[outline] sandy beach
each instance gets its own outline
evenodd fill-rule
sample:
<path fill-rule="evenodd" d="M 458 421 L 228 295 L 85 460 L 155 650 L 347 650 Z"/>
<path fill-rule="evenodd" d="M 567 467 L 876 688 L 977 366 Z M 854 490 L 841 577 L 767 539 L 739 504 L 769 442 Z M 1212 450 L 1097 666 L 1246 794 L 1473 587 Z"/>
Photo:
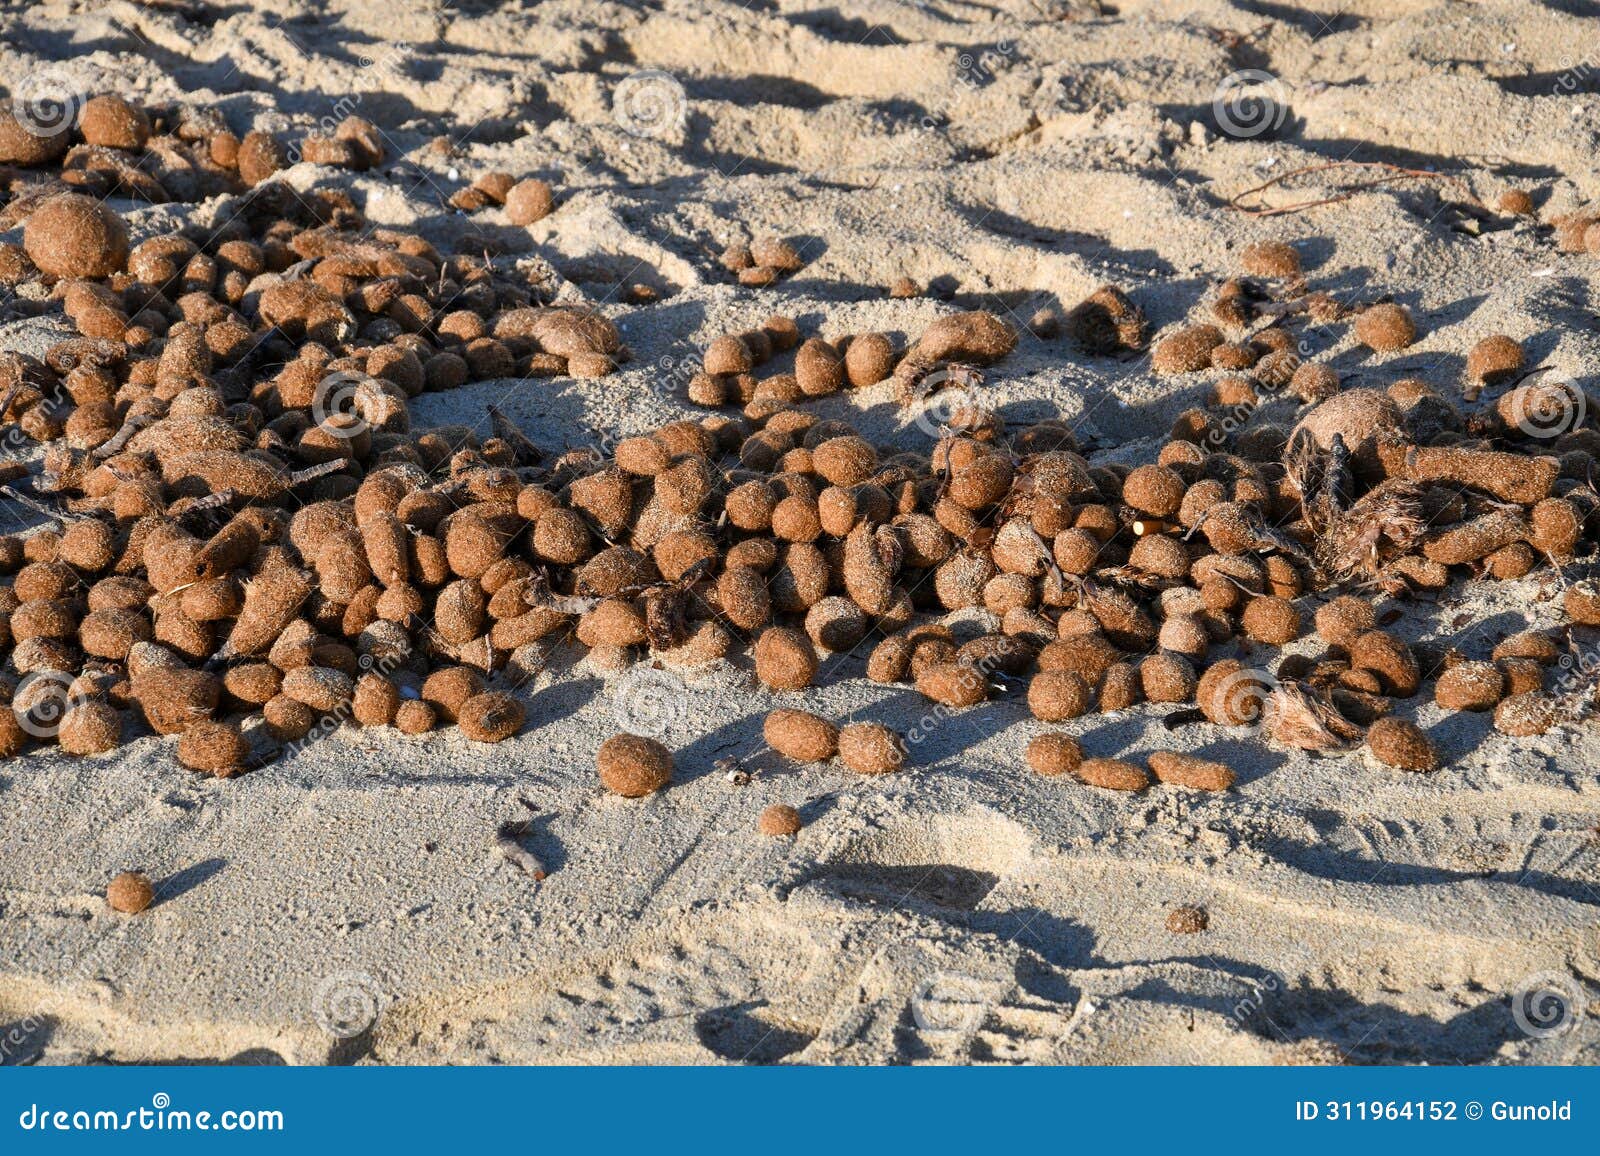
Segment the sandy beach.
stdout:
<path fill-rule="evenodd" d="M 1441 710 L 1431 686 L 1394 704 L 1439 750 L 1440 770 L 1408 775 L 1356 748 L 1318 753 L 1270 744 L 1255 730 L 1173 720 L 1174 706 L 1148 703 L 1045 727 L 1015 687 L 963 712 L 865 677 L 870 644 L 824 657 L 813 688 L 776 694 L 756 682 L 748 654 L 689 671 L 642 662 L 618 674 L 557 648 L 542 670 L 490 679 L 525 705 L 527 723 L 504 743 L 345 724 L 237 778 L 210 779 L 178 765 L 174 740 L 132 727 L 116 751 L 76 759 L 45 745 L 0 763 L 0 1054 L 6 1063 L 511 1064 L 1585 1064 L 1600 1061 L 1600 742 L 1592 720 L 1515 738 L 1485 714 Z M 1600 253 L 1559 251 L 1550 222 L 1600 197 L 1600 63 L 1580 59 L 1594 29 L 1577 4 L 1047 0 L 605 4 L 320 0 L 45 3 L 0 5 L 0 82 L 213 109 L 236 135 L 264 129 L 289 142 L 357 115 L 381 129 L 387 159 L 365 172 L 301 161 L 275 175 L 299 190 L 347 193 L 366 221 L 544 276 L 556 301 L 590 304 L 615 323 L 630 356 L 609 376 L 481 380 L 410 401 L 412 428 L 464 424 L 488 436 L 493 405 L 550 457 L 708 414 L 684 393 L 710 342 L 785 313 L 810 337 L 883 332 L 906 346 L 943 314 L 988 309 L 1017 327 L 1019 345 L 986 371 L 985 400 L 1010 426 L 1063 417 L 1093 465 L 1148 464 L 1222 373 L 1155 374 L 1148 351 L 1096 358 L 1038 314 L 1064 315 L 1108 281 L 1144 310 L 1154 340 L 1196 321 L 1251 242 L 1286 241 L 1299 253 L 1308 287 L 1350 304 L 1394 300 L 1416 317 L 1415 343 L 1379 357 L 1342 324 L 1305 326 L 1303 356 L 1334 366 L 1347 390 L 1416 377 L 1459 399 L 1468 350 L 1492 333 L 1520 340 L 1528 361 L 1585 387 L 1600 373 L 1594 296 Z M 1432 656 L 1452 648 L 1475 660 L 1521 630 L 1566 630 L 1561 593 L 1593 566 L 1584 558 L 1399 598 L 1366 587 L 1385 628 Z M 1233 790 L 1120 792 L 1030 772 L 1022 752 L 1045 729 L 1065 730 L 1100 758 L 1185 750 L 1233 768 Z M 766 747 L 761 723 L 779 705 L 894 726 L 909 739 L 908 767 L 881 777 L 786 760 Z M 882 447 L 929 452 L 934 426 L 887 381 L 805 403 Z M 654 735 L 674 753 L 673 786 L 641 800 L 607 794 L 595 778 L 596 748 L 618 730 Z M 492 170 L 550 182 L 556 209 L 524 227 L 495 205 L 463 213 L 449 199 Z M 228 220 L 237 195 L 149 203 L 113 196 L 133 240 Z M 718 260 L 727 247 L 777 235 L 795 245 L 804 267 L 766 288 L 739 284 Z M 0 348 L 42 356 L 72 325 L 0 293 Z M 1592 683 L 1599 629 L 1579 627 L 1549 682 L 1574 692 Z M 132 868 L 156 881 L 156 903 L 133 919 L 106 908 L 107 881 Z M 805 826 L 791 839 L 760 835 L 756 817 L 775 802 L 797 807 Z M 38 511 L 1 498 L 8 535 L 44 524 Z M 1237 638 L 1214 651 L 1258 665 L 1278 656 Z M 1287 429 L 1303 407 L 1285 395 L 1257 412 Z M 6 441 L 6 457 L 39 471 L 43 446 Z M 1179 907 L 1206 913 L 1197 935 L 1168 930 Z M 1532 216 L 1493 209 L 1510 189 L 1531 194 Z M 957 631 L 980 632 L 984 610 L 953 614 Z M 1319 653 L 1309 628 L 1284 653 Z M 891 298 L 902 276 L 926 291 Z"/>

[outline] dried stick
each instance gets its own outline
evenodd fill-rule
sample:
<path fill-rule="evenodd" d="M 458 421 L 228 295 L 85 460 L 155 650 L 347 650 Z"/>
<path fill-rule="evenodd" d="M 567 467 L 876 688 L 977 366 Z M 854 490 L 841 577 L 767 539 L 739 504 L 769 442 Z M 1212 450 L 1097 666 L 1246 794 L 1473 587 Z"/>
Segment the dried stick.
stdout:
<path fill-rule="evenodd" d="M 1384 162 L 1338 161 L 1298 168 L 1282 174 L 1236 195 L 1228 201 L 1227 207 L 1255 216 L 1272 216 L 1292 213 L 1349 200 L 1362 191 L 1406 180 L 1432 180 L 1451 181 L 1461 185 L 1464 200 L 1479 208 L 1488 209 L 1466 187 L 1459 177 L 1446 173 L 1406 168 Z M 1388 175 L 1346 186 L 1340 193 L 1333 196 L 1279 206 L 1247 206 L 1240 203 L 1294 177 L 1341 168 L 1379 169 Z"/>

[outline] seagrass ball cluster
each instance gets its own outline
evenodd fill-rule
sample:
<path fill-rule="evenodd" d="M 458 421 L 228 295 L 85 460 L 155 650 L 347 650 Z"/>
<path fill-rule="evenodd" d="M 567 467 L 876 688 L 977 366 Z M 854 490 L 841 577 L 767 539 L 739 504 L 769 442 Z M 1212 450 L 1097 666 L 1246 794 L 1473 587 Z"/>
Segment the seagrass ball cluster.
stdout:
<path fill-rule="evenodd" d="M 610 374 L 628 355 L 617 327 L 598 309 L 552 303 L 546 287 L 401 231 L 370 229 L 341 193 L 297 194 L 271 176 L 296 157 L 264 132 L 235 138 L 213 120 L 96 104 L 80 149 L 138 151 L 173 137 L 202 173 L 241 198 L 221 229 L 129 239 L 124 223 L 95 196 L 121 169 L 63 164 L 58 186 L 5 205 L 24 225 L 19 276 L 40 279 L 78 333 L 35 358 L 0 353 L 0 415 L 47 448 L 32 490 L 57 505 L 54 526 L 0 542 L 0 631 L 13 710 L 0 713 L 0 753 L 50 738 L 71 755 L 110 751 L 137 728 L 175 737 L 178 760 L 198 772 L 228 778 L 252 766 L 262 736 L 292 744 L 346 723 L 419 735 L 447 725 L 478 743 L 510 739 L 529 721 L 512 684 L 570 643 L 606 676 L 642 660 L 688 669 L 747 655 L 756 681 L 782 704 L 766 717 L 765 742 L 786 758 L 878 776 L 914 763 L 905 720 L 830 720 L 802 708 L 837 656 L 857 655 L 871 681 L 914 688 L 936 713 L 976 709 L 1003 693 L 1040 723 L 1023 759 L 1036 772 L 1113 790 L 1230 788 L 1229 767 L 1177 751 L 1150 751 L 1142 763 L 1084 749 L 1077 720 L 1150 702 L 1228 727 L 1263 722 L 1268 741 L 1319 751 L 1365 746 L 1380 764 L 1415 772 L 1439 765 L 1429 738 L 1393 712 L 1433 679 L 1441 707 L 1488 712 L 1505 733 L 1531 735 L 1563 722 L 1570 705 L 1544 689 L 1558 650 L 1529 636 L 1485 656 L 1418 654 L 1344 586 L 1400 597 L 1463 577 L 1508 579 L 1589 556 L 1597 521 L 1592 476 L 1600 435 L 1579 421 L 1551 438 L 1525 418 L 1582 402 L 1571 386 L 1516 380 L 1521 346 L 1507 336 L 1475 349 L 1467 369 L 1477 386 L 1502 391 L 1471 412 L 1423 380 L 1348 389 L 1333 369 L 1301 358 L 1294 319 L 1350 320 L 1351 338 L 1383 357 L 1417 340 L 1415 317 L 1394 301 L 1347 309 L 1308 288 L 1293 247 L 1256 245 L 1209 305 L 1209 319 L 1166 334 L 1149 354 L 1156 374 L 1225 373 L 1142 465 L 1089 454 L 1062 420 L 1009 423 L 977 404 L 957 408 L 925 448 L 879 446 L 848 422 L 820 417 L 810 399 L 888 384 L 898 403 L 914 407 L 946 383 L 974 385 L 1020 341 L 1012 323 L 983 309 L 941 315 L 903 348 L 886 332 L 825 339 L 782 314 L 708 345 L 688 397 L 719 412 L 548 459 L 495 410 L 488 430 L 412 427 L 410 400 L 474 380 Z M 1148 344 L 1146 317 L 1124 291 L 1105 285 L 1066 315 L 1066 334 L 1091 356 L 1133 356 Z M 596 752 L 599 783 L 613 795 L 642 799 L 672 783 L 673 755 L 655 739 L 619 734 Z M 548 186 L 488 173 L 456 207 L 536 220 L 554 205 Z M 361 121 L 302 143 L 303 161 L 358 167 L 382 163 L 382 138 Z M 793 245 L 764 240 L 728 257 L 745 284 L 766 284 L 800 267 Z M 0 120 L 0 162 L 40 165 L 71 158 L 18 138 L 19 125 Z M 1580 583 L 1565 598 L 1574 623 L 1600 626 L 1600 594 Z M 1262 416 L 1276 398 L 1294 408 L 1288 428 Z M 28 727 L 55 701 L 65 706 L 53 728 Z"/>

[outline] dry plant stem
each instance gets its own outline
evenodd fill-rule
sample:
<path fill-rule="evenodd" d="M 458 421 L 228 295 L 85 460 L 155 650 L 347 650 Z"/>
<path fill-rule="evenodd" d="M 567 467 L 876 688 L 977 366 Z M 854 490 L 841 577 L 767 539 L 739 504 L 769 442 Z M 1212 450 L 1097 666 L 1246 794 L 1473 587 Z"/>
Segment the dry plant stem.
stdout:
<path fill-rule="evenodd" d="M 1463 188 L 1463 200 L 1477 208 L 1487 208 L 1466 189 L 1460 178 L 1450 174 L 1407 168 L 1383 162 L 1341 161 L 1303 167 L 1287 172 L 1234 196 L 1228 203 L 1228 207 L 1254 216 L 1275 216 L 1338 203 L 1351 199 L 1363 191 L 1407 180 L 1438 180 L 1455 182 Z M 1378 169 L 1388 175 L 1347 186 L 1335 196 L 1277 206 L 1247 206 L 1241 202 L 1295 177 L 1342 168 Z"/>
<path fill-rule="evenodd" d="M 515 425 L 499 408 L 490 404 L 486 408 L 491 421 L 493 435 L 511 446 L 519 465 L 530 466 L 537 465 L 543 457 L 542 453 Z"/>
<path fill-rule="evenodd" d="M 154 423 L 157 419 L 153 415 L 141 414 L 131 418 L 109 439 L 93 450 L 91 456 L 98 460 L 104 460 L 113 456 L 122 451 L 130 440 L 141 430 Z"/>
<path fill-rule="evenodd" d="M 0 494 L 15 501 L 54 522 L 63 522 L 62 515 L 56 510 L 8 485 L 0 485 Z"/>

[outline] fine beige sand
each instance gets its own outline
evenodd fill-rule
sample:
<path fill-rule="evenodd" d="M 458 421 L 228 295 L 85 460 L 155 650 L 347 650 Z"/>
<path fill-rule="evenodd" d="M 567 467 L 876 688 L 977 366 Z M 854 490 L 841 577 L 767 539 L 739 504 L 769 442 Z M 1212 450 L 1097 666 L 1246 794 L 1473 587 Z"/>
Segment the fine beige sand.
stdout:
<path fill-rule="evenodd" d="M 148 737 L 95 759 L 35 753 L 0 766 L 0 1050 L 7 1062 L 574 1063 L 1567 1063 L 1600 1061 L 1600 838 L 1600 742 L 1591 723 L 1524 740 L 1496 734 L 1487 715 L 1443 715 L 1427 691 L 1399 707 L 1433 736 L 1448 764 L 1425 777 L 1382 768 L 1362 754 L 1313 757 L 1206 724 L 1168 728 L 1151 705 L 1068 725 L 1095 756 L 1194 749 L 1237 769 L 1234 792 L 1114 794 L 1028 772 L 1021 752 L 1038 729 L 1017 692 L 943 720 L 912 689 L 868 683 L 862 653 L 828 660 L 818 690 L 783 697 L 758 689 L 745 659 L 688 677 L 642 669 L 609 681 L 566 652 L 520 689 L 531 721 L 513 741 L 484 748 L 451 730 L 420 739 L 348 728 L 236 781 L 207 781 L 177 766 L 172 741 Z M 554 268 L 568 298 L 595 301 L 622 327 L 634 359 L 606 380 L 493 381 L 418 400 L 415 423 L 481 423 L 495 403 L 547 451 L 600 443 L 691 413 L 682 389 L 706 342 L 781 311 L 827 337 L 875 329 L 911 337 L 952 307 L 1007 310 L 1020 325 L 1046 304 L 1068 309 L 1107 279 L 1130 291 L 1158 330 L 1183 323 L 1252 239 L 1294 242 L 1313 285 L 1355 302 L 1390 294 L 1415 310 L 1423 336 L 1403 357 L 1376 362 L 1339 325 L 1312 332 L 1348 384 L 1383 384 L 1408 373 L 1453 392 L 1472 343 L 1500 331 L 1580 383 L 1600 374 L 1595 255 L 1562 255 L 1536 221 L 1463 213 L 1461 200 L 1531 190 L 1542 221 L 1599 196 L 1600 66 L 1577 58 L 1594 33 L 1577 3 L 1327 0 L 1296 6 L 1247 0 L 1044 0 L 605 4 L 315 0 L 52 3 L 0 7 L 0 80 L 50 68 L 85 90 L 215 106 L 237 133 L 258 126 L 292 135 L 354 113 L 383 127 L 393 157 L 372 174 L 297 166 L 287 180 L 348 188 L 373 224 L 413 227 L 442 245 L 474 237 Z M 1155 378 L 1145 358 L 1109 362 L 1028 333 L 988 380 L 1007 420 L 1068 416 L 1099 461 L 1151 461 L 1176 414 L 1200 398 L 1211 374 Z M 1393 605 L 1396 632 L 1482 657 L 1507 633 L 1557 623 L 1562 578 L 1548 569 Z M 761 744 L 761 716 L 780 703 L 917 730 L 912 769 L 876 779 L 782 763 Z M 1257 218 L 1226 207 L 1235 193 L 1301 166 L 1348 159 L 1448 171 L 1301 213 Z M 642 802 L 603 796 L 593 769 L 597 744 L 623 726 L 657 732 L 676 752 L 678 782 Z M 447 209 L 448 195 L 491 168 L 550 179 L 560 208 L 533 227 Z M 715 262 L 724 245 L 772 233 L 795 239 L 810 263 L 774 289 L 739 288 Z M 926 446 L 929 435 L 883 385 L 821 402 L 883 443 Z M 1221 134 L 1212 101 L 1225 77 L 1255 71 L 1268 131 Z M 137 237 L 222 216 L 228 204 L 117 204 Z M 134 866 L 161 882 L 158 905 L 132 920 L 105 908 L 104 884 Z M 807 824 L 793 840 L 760 836 L 755 817 L 774 801 L 797 805 Z M 36 318 L 0 325 L 0 348 L 42 349 L 56 331 Z M 1350 174 L 1334 170 L 1270 193 L 1279 203 L 1327 196 Z M 1200 934 L 1169 933 L 1166 914 L 1184 904 L 1210 914 Z M 891 301 L 884 288 L 903 274 L 935 291 Z M 1537 1016 L 1552 992 L 1568 1020 L 1547 1034 Z M 634 283 L 660 291 L 656 304 L 627 304 Z"/>

